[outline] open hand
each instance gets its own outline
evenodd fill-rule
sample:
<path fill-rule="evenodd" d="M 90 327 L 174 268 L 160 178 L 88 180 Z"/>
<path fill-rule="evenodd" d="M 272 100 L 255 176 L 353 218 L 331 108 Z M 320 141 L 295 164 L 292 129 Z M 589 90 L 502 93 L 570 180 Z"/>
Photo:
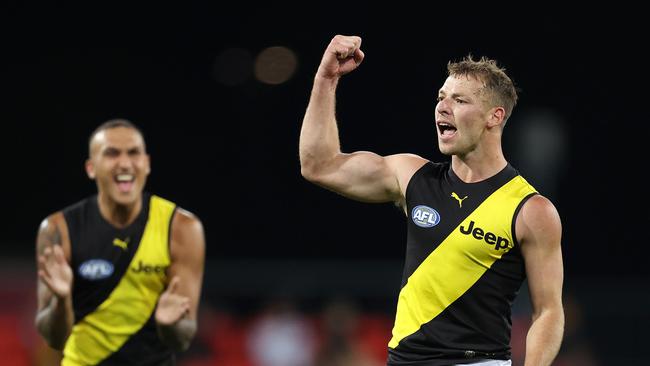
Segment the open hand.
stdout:
<path fill-rule="evenodd" d="M 44 249 L 42 254 L 38 258 L 38 276 L 58 298 L 68 297 L 71 293 L 73 278 L 73 272 L 66 260 L 62 249 L 60 245 L 52 245 Z"/>
<path fill-rule="evenodd" d="M 155 317 L 157 323 L 164 326 L 168 326 L 174 324 L 189 313 L 190 305 L 190 298 L 177 293 L 180 279 L 177 275 L 171 281 L 165 292 L 160 296 L 156 310 Z"/>

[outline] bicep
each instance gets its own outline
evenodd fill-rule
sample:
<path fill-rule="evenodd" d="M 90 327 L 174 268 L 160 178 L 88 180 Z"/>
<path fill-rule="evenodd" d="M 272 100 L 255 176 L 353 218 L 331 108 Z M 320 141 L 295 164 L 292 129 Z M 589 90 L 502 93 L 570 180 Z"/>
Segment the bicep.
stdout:
<path fill-rule="evenodd" d="M 190 318 L 196 319 L 202 284 L 204 266 L 205 250 L 205 241 L 203 227 L 200 221 L 194 216 L 188 212 L 178 208 L 172 223 L 172 230 L 170 252 L 172 261 L 169 272 L 169 279 L 177 275 L 180 279 L 179 294 L 189 297 L 191 305 Z"/>
<path fill-rule="evenodd" d="M 541 196 L 534 196 L 526 203 L 520 212 L 517 223 L 517 231 L 521 233 L 520 239 L 522 254 L 524 258 L 530 293 L 534 313 L 538 314 L 544 310 L 557 308 L 562 309 L 563 262 L 561 248 L 561 224 L 559 216 L 554 206 L 545 198 Z"/>
<path fill-rule="evenodd" d="M 399 201 L 403 194 L 403 177 L 413 175 L 410 167 L 416 164 L 422 165 L 425 159 L 409 154 L 399 154 L 383 157 L 375 153 L 364 151 L 358 151 L 350 154 L 341 153 L 328 168 L 323 171 L 313 182 L 349 198 L 365 202 L 372 202 L 379 203 L 384 202 Z"/>

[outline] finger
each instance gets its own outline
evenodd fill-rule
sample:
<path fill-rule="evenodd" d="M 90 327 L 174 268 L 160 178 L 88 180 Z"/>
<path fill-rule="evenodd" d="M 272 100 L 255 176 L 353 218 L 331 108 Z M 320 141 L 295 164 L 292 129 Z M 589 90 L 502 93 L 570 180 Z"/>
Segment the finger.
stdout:
<path fill-rule="evenodd" d="M 61 264 L 66 263 L 65 255 L 64 255 L 62 247 L 58 245 L 55 245 L 54 248 L 54 256 L 56 261 Z"/>
<path fill-rule="evenodd" d="M 365 53 L 360 49 L 356 49 L 353 56 L 354 59 L 356 64 L 358 65 L 361 63 L 365 56 Z"/>
<path fill-rule="evenodd" d="M 42 255 L 45 259 L 47 259 L 51 256 L 52 252 L 52 250 L 51 246 L 48 246 L 44 248 Z"/>
<path fill-rule="evenodd" d="M 38 258 L 38 268 L 44 268 L 46 263 L 46 259 L 43 255 L 39 255 Z"/>
<path fill-rule="evenodd" d="M 353 38 L 355 42 L 356 48 L 360 48 L 361 47 L 362 39 L 361 37 L 357 36 L 353 36 Z"/>
<path fill-rule="evenodd" d="M 49 277 L 51 277 L 51 264 L 47 262 L 44 261 L 43 264 L 40 269 L 43 273 Z"/>
<path fill-rule="evenodd" d="M 189 315 L 190 311 L 190 303 L 188 298 L 187 300 L 183 302 L 181 307 L 182 311 L 182 315 L 185 316 Z"/>
<path fill-rule="evenodd" d="M 177 276 L 174 276 L 171 281 L 168 287 L 167 292 L 172 294 L 176 293 L 180 280 L 181 279 Z"/>
<path fill-rule="evenodd" d="M 49 274 L 44 271 L 39 271 L 38 273 L 39 277 L 46 285 L 51 291 L 53 287 L 51 276 L 50 278 Z"/>
<path fill-rule="evenodd" d="M 357 36 L 351 36 L 344 38 L 341 43 L 348 48 L 349 52 L 349 55 L 352 55 L 355 51 L 361 47 L 361 38 Z"/>
<path fill-rule="evenodd" d="M 338 36 L 332 41 L 332 45 L 337 58 L 340 59 L 345 59 L 349 57 L 354 54 L 356 48 L 358 47 L 353 37 Z"/>
<path fill-rule="evenodd" d="M 43 280 L 45 281 L 45 278 L 48 276 L 46 272 L 44 271 L 46 270 L 38 270 L 38 277 Z"/>
<path fill-rule="evenodd" d="M 336 51 L 337 58 L 341 60 L 353 57 L 357 63 L 360 63 L 360 59 L 362 59 L 364 54 L 357 45 L 351 44 L 348 46 L 340 46 L 335 49 Z"/>
<path fill-rule="evenodd" d="M 343 46 L 339 46 L 335 48 L 335 50 L 337 59 L 344 59 L 348 57 L 350 51 L 349 48 Z"/>

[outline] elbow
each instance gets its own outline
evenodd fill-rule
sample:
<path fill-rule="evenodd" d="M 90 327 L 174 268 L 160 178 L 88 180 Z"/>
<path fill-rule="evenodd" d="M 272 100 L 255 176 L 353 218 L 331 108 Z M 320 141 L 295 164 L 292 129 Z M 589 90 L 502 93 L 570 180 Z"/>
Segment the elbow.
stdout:
<path fill-rule="evenodd" d="M 313 183 L 317 181 L 317 175 L 315 169 L 314 169 L 303 164 L 301 164 L 301 174 L 304 179 Z"/>
<path fill-rule="evenodd" d="M 181 337 L 181 339 L 178 339 L 170 344 L 169 344 L 172 349 L 176 352 L 183 352 L 187 350 L 188 350 L 192 343 L 196 330 L 188 332 L 184 337 Z"/>
<path fill-rule="evenodd" d="M 193 340 L 193 336 L 187 336 L 185 337 L 168 339 L 160 339 L 163 343 L 175 352 L 182 352 L 187 350 L 190 346 Z"/>
<path fill-rule="evenodd" d="M 309 154 L 301 154 L 300 159 L 301 174 L 303 178 L 312 183 L 317 184 L 322 184 L 326 175 L 334 169 L 336 158 L 334 157 L 327 159 L 318 159 Z"/>
<path fill-rule="evenodd" d="M 534 312 L 532 318 L 532 323 L 540 322 L 541 323 L 548 324 L 554 328 L 559 334 L 563 334 L 565 325 L 565 317 L 563 309 L 561 305 L 551 308 L 549 308 Z"/>
<path fill-rule="evenodd" d="M 63 351 L 65 345 L 65 341 L 49 339 L 46 338 L 46 342 L 48 345 L 50 347 L 55 350 L 59 351 Z"/>
<path fill-rule="evenodd" d="M 301 173 L 302 177 L 311 182 L 315 179 L 317 173 L 319 162 L 319 156 L 314 150 L 307 147 L 300 145 L 299 152 L 299 158 Z"/>
<path fill-rule="evenodd" d="M 38 332 L 44 340 L 47 345 L 51 348 L 62 352 L 68 337 L 68 332 L 60 330 L 52 329 L 53 327 L 41 316 L 37 316 L 35 323 Z"/>
<path fill-rule="evenodd" d="M 171 349 L 175 352 L 183 352 L 190 348 L 191 343 L 191 339 L 187 339 L 187 340 L 180 341 L 173 344 L 169 345 Z"/>
<path fill-rule="evenodd" d="M 324 175 L 322 170 L 310 169 L 306 169 L 302 168 L 301 173 L 302 177 L 311 183 L 321 186 L 327 186 L 327 182 Z"/>
<path fill-rule="evenodd" d="M 158 323 L 158 333 L 160 340 L 175 352 L 180 352 L 185 351 L 189 348 L 194 337 L 197 331 L 197 326 L 196 321 L 185 318 L 173 325 L 163 326 Z"/>
<path fill-rule="evenodd" d="M 37 327 L 38 331 L 44 340 L 47 345 L 51 348 L 58 351 L 63 351 L 66 341 L 67 337 L 62 336 L 53 334 L 49 334 L 49 333 L 44 331 L 41 327 Z"/>
<path fill-rule="evenodd" d="M 301 166 L 301 174 L 303 178 L 315 184 L 318 180 L 318 173 L 317 164 L 311 159 L 305 158 L 301 156 L 300 162 Z"/>

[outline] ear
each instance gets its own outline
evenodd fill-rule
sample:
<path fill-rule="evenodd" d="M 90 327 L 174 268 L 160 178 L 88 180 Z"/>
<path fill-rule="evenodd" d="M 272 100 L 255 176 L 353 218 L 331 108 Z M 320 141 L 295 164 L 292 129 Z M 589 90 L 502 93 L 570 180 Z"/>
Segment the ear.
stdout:
<path fill-rule="evenodd" d="M 90 158 L 86 160 L 85 164 L 85 168 L 87 175 L 90 179 L 94 180 L 96 176 L 95 172 L 95 168 L 93 163 L 91 159 Z"/>
<path fill-rule="evenodd" d="M 490 110 L 490 114 L 488 118 L 488 127 L 491 128 L 497 126 L 502 125 L 505 117 L 505 109 L 502 107 L 495 107 Z"/>
<path fill-rule="evenodd" d="M 150 156 L 149 154 L 145 154 L 145 159 L 146 167 L 145 171 L 147 176 L 150 174 L 151 170 L 150 160 Z"/>

